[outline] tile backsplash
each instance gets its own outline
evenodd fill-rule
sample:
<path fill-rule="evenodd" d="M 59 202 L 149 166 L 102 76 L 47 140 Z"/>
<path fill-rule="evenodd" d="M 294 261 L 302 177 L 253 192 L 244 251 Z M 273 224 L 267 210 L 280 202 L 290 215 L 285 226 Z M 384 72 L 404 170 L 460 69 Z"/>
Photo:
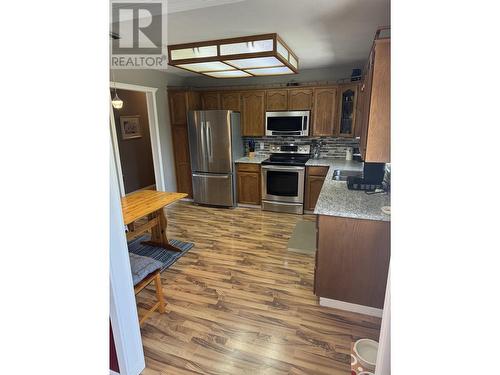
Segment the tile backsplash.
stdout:
<path fill-rule="evenodd" d="M 321 153 L 321 157 L 330 157 L 345 158 L 346 148 L 350 147 L 355 148 L 359 148 L 359 140 L 351 138 L 321 137 L 296 137 L 298 138 L 290 137 L 243 137 L 245 148 L 245 154 L 248 155 L 248 140 L 255 140 L 255 152 L 259 155 L 265 155 L 270 153 L 270 144 L 277 144 L 289 143 L 302 144 L 311 144 L 315 141 L 322 141 Z M 264 149 L 260 150 L 260 145 L 261 141 L 264 145 Z"/>

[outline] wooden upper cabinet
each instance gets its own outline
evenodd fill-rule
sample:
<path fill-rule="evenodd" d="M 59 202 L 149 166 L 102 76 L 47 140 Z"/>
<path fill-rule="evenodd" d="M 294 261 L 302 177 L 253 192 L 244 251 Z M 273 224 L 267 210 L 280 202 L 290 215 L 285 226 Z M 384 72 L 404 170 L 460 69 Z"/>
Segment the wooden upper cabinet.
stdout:
<path fill-rule="evenodd" d="M 266 111 L 279 111 L 288 109 L 288 90 L 266 90 Z"/>
<path fill-rule="evenodd" d="M 314 88 L 314 100 L 313 123 L 311 134 L 313 136 L 331 136 L 335 135 L 335 122 L 337 99 L 337 87 L 330 87 L 328 88 Z"/>
<path fill-rule="evenodd" d="M 352 85 L 344 85 L 340 86 L 339 90 L 338 125 L 337 134 L 340 136 L 349 137 L 353 137 L 355 133 L 355 124 L 357 111 L 358 89 L 358 84 Z"/>
<path fill-rule="evenodd" d="M 364 161 L 369 162 L 390 162 L 390 101 L 391 97 L 390 88 L 390 39 L 380 39 L 374 41 L 374 46 L 371 53 L 367 71 L 364 81 L 361 87 L 363 94 L 360 149 Z"/>
<path fill-rule="evenodd" d="M 313 105 L 313 89 L 292 89 L 288 91 L 288 110 L 311 110 Z"/>
<path fill-rule="evenodd" d="M 194 91 L 190 91 L 188 94 L 188 102 L 187 109 L 190 110 L 200 110 L 202 109 L 201 96 L 200 92 Z"/>
<path fill-rule="evenodd" d="M 217 92 L 203 92 L 201 95 L 202 109 L 205 110 L 216 110 L 221 109 L 220 98 L 220 94 Z"/>
<path fill-rule="evenodd" d="M 186 108 L 187 100 L 186 91 L 178 91 L 168 90 L 169 104 L 169 109 L 171 120 L 171 125 L 187 125 L 187 112 Z"/>
<path fill-rule="evenodd" d="M 221 109 L 226 110 L 239 111 L 237 112 L 241 111 L 241 93 L 237 92 L 225 92 L 220 94 L 221 102 Z"/>
<path fill-rule="evenodd" d="M 241 102 L 242 132 L 242 136 L 264 136 L 264 125 L 265 103 L 265 91 L 249 91 L 243 93 Z"/>

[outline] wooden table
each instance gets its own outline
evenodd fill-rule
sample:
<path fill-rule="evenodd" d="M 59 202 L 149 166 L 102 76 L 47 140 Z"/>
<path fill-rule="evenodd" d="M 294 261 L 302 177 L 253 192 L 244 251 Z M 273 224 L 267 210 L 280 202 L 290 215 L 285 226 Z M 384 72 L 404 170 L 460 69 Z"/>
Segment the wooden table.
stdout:
<path fill-rule="evenodd" d="M 151 245 L 174 251 L 181 251 L 180 249 L 169 244 L 167 237 L 167 220 L 163 208 L 168 205 L 187 196 L 185 193 L 180 193 L 164 192 L 149 190 L 142 190 L 125 196 L 121 199 L 124 222 L 128 227 L 127 240 L 130 240 L 144 233 L 149 230 L 151 231 L 151 240 L 145 242 Z M 146 223 L 136 227 L 133 223 L 146 215 L 148 219 Z"/>

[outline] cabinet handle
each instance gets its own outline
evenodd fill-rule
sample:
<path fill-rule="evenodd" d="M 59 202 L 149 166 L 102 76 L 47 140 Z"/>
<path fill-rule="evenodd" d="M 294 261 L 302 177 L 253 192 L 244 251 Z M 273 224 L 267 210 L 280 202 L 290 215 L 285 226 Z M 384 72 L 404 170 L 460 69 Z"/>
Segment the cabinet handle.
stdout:
<path fill-rule="evenodd" d="M 363 84 L 361 88 L 361 92 L 364 92 L 365 86 L 365 84 Z"/>

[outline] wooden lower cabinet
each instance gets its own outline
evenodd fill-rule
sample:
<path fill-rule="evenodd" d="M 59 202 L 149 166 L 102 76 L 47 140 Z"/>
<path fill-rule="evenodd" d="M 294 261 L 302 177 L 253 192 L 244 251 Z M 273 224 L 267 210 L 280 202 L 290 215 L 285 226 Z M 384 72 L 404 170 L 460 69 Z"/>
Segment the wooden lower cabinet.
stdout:
<path fill-rule="evenodd" d="M 260 165 L 256 164 L 251 164 L 239 163 L 237 166 L 237 183 L 238 203 L 258 205 L 261 205 L 261 178 Z"/>
<path fill-rule="evenodd" d="M 305 189 L 304 210 L 314 210 L 317 201 L 327 173 L 328 171 L 328 167 L 306 167 L 306 182 Z"/>
<path fill-rule="evenodd" d="M 383 308 L 390 256 L 390 222 L 357 219 L 320 215 L 318 215 L 318 244 L 315 275 L 315 292 L 318 296 L 350 303 L 382 309 Z"/>

